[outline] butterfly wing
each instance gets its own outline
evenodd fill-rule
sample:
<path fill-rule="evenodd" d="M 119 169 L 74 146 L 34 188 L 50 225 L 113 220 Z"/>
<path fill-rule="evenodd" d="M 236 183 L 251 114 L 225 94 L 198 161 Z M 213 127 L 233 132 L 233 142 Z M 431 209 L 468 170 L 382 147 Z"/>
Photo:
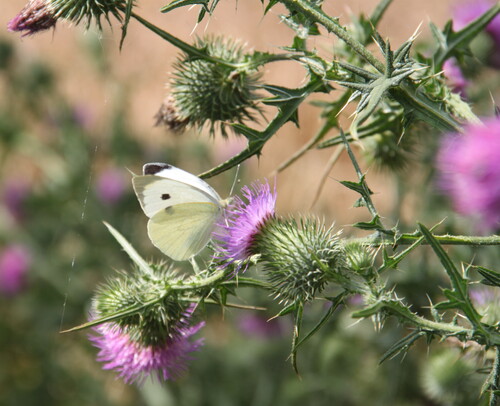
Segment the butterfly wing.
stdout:
<path fill-rule="evenodd" d="M 179 261 L 188 259 L 200 252 L 206 245 L 210 239 L 215 226 L 216 221 L 221 211 L 220 206 L 211 202 L 194 202 L 192 203 L 183 203 L 174 205 L 161 210 L 151 217 L 148 223 L 148 235 L 155 246 L 172 259 Z"/>
<path fill-rule="evenodd" d="M 157 213 L 167 208 L 178 204 L 199 202 L 208 203 L 219 205 L 220 198 L 207 193 L 207 192 L 188 183 L 155 175 L 146 175 L 142 176 L 134 176 L 132 180 L 133 186 L 142 208 L 147 216 L 151 218 Z"/>

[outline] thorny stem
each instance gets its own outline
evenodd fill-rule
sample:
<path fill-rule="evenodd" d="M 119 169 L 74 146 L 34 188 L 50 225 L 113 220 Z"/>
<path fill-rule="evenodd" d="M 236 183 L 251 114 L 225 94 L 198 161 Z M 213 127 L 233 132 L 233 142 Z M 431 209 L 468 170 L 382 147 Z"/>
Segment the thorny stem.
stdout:
<path fill-rule="evenodd" d="M 433 235 L 438 242 L 443 245 L 483 246 L 493 246 L 500 245 L 500 236 L 496 235 L 484 237 L 482 236 L 472 236 L 452 235 L 446 234 L 448 235 Z M 371 236 L 357 239 L 353 239 L 353 241 L 372 246 L 383 246 L 406 245 L 411 245 L 421 237 L 421 235 L 413 234 L 403 234 L 395 239 L 393 238 L 381 236 L 380 233 L 376 233 Z M 428 243 L 424 240 L 421 245 L 427 245 Z"/>
<path fill-rule="evenodd" d="M 385 72 L 385 67 L 383 63 L 376 58 L 372 53 L 368 51 L 364 45 L 353 37 L 343 26 L 339 24 L 337 20 L 332 18 L 326 14 L 319 8 L 315 7 L 305 0 L 281 0 L 281 2 L 291 9 L 295 10 L 312 20 L 316 21 L 325 27 L 329 31 L 333 33 L 347 44 L 360 56 L 377 69 L 381 73 Z"/>
<path fill-rule="evenodd" d="M 490 393 L 491 393 L 489 402 L 489 406 L 498 406 L 499 401 L 500 381 L 500 346 L 495 346 L 495 358 L 490 378 Z"/>

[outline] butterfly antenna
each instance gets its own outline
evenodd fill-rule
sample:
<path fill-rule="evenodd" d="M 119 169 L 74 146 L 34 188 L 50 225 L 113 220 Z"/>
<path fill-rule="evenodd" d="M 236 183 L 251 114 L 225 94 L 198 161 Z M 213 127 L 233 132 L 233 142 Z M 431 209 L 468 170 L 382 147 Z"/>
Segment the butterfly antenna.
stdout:
<path fill-rule="evenodd" d="M 241 164 L 238 164 L 236 170 L 235 177 L 233 181 L 233 183 L 231 187 L 229 195 L 231 196 L 233 194 L 235 186 L 236 186 L 237 182 L 239 182 L 239 180 L 238 178 Z"/>

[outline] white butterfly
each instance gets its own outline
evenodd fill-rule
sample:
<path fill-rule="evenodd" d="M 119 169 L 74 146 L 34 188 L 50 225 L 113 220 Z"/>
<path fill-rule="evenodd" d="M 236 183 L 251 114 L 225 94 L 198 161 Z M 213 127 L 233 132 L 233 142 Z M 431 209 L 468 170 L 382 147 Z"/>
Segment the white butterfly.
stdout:
<path fill-rule="evenodd" d="M 134 176 L 132 180 L 134 189 L 143 210 L 150 219 L 147 226 L 149 237 L 154 245 L 172 259 L 180 261 L 189 259 L 201 251 L 208 244 L 217 221 L 221 215 L 225 203 L 214 189 L 203 180 L 192 174 L 168 164 L 162 163 L 148 163 L 143 166 L 143 176 Z"/>

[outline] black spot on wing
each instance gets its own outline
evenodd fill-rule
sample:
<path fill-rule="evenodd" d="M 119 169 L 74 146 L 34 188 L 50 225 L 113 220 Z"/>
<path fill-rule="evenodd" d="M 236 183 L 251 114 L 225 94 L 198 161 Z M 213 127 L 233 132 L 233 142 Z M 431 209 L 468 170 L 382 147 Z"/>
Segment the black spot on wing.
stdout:
<path fill-rule="evenodd" d="M 168 164 L 164 163 L 148 163 L 143 166 L 143 174 L 146 175 L 154 175 L 159 172 L 165 169 L 169 169 L 173 167 L 172 166 Z"/>
<path fill-rule="evenodd" d="M 167 200 L 171 198 L 170 194 L 166 193 L 164 195 L 163 193 L 161 197 L 162 199 L 163 200 Z"/>

